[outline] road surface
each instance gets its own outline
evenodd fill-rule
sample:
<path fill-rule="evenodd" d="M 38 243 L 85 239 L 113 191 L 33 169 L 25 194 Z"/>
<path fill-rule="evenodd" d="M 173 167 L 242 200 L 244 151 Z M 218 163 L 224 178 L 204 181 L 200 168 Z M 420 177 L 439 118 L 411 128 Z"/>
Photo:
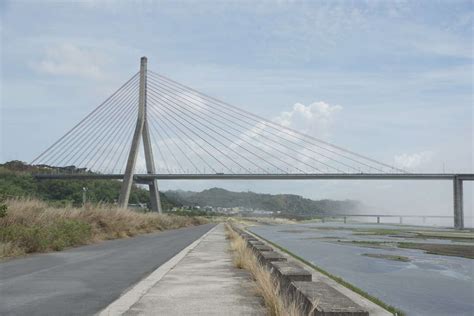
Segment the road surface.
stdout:
<path fill-rule="evenodd" d="M 106 241 L 97 244 L 79 247 L 60 252 L 35 255 L 0 263 L 0 315 L 92 315 L 100 311 L 117 298 L 125 291 L 205 233 L 215 225 L 207 224 L 199 226 L 144 235 L 131 238 Z"/>

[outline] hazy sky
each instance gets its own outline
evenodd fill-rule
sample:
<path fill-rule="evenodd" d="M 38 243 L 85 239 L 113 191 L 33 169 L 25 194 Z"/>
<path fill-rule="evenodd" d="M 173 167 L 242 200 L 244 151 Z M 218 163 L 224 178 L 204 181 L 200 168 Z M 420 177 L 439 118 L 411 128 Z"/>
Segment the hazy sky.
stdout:
<path fill-rule="evenodd" d="M 473 172 L 473 34 L 474 10 L 472 1 L 236 1 L 227 3 L 223 1 L 63 1 L 1 1 L 1 77 L 2 98 L 1 127 L 2 137 L 0 161 L 15 159 L 29 161 L 63 134 L 138 70 L 140 55 L 148 56 L 150 69 L 267 118 L 275 119 L 288 111 L 293 119 L 289 126 L 308 130 L 316 136 L 382 161 L 411 170 L 426 172 Z M 366 204 L 398 213 L 420 212 L 450 215 L 452 206 L 452 184 L 448 182 L 350 182 L 336 181 L 314 182 L 182 182 L 161 182 L 161 188 L 201 189 L 216 186 L 237 190 L 295 193 L 314 198 L 351 198 L 363 200 Z M 466 211 L 472 213 L 472 185 L 466 184 Z"/>

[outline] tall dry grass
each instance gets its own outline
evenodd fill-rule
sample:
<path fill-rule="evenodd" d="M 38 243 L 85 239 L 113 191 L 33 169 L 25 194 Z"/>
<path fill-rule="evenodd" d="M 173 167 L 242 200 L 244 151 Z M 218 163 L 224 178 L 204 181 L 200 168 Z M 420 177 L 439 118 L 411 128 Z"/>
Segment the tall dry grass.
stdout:
<path fill-rule="evenodd" d="M 268 314 L 272 316 L 302 316 L 303 314 L 299 308 L 297 302 L 287 300 L 286 296 L 280 291 L 280 286 L 278 280 L 271 274 L 269 270 L 258 261 L 255 255 L 247 245 L 244 239 L 228 225 L 226 225 L 226 232 L 227 236 L 230 241 L 230 247 L 233 254 L 234 265 L 238 268 L 249 271 L 255 282 L 257 294 L 263 298 Z"/>
<path fill-rule="evenodd" d="M 141 213 L 134 211 L 121 209 L 111 205 L 88 205 L 83 208 L 66 207 L 62 208 L 55 208 L 42 201 L 34 199 L 10 199 L 5 202 L 8 208 L 5 216 L 0 218 L 0 257 L 11 257 L 29 253 L 61 250 L 68 247 L 96 242 L 101 240 L 127 237 L 145 233 L 202 224 L 207 222 L 204 218 L 169 215 L 161 215 L 154 213 Z"/>

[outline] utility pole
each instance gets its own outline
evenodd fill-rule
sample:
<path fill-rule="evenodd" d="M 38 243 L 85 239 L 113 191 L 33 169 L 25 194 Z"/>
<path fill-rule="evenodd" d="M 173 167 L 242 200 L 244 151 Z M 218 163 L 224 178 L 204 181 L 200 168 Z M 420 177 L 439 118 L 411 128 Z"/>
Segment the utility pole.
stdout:
<path fill-rule="evenodd" d="M 147 172 L 149 174 L 155 174 L 155 169 L 147 119 L 147 58 L 142 56 L 140 66 L 139 98 L 138 105 L 138 113 L 137 122 L 133 137 L 123 181 L 119 198 L 119 206 L 123 208 L 127 208 L 132 185 L 133 183 L 134 171 L 140 145 L 140 140 L 143 139 L 144 148 Z M 157 181 L 158 180 L 154 179 L 149 182 L 149 187 L 151 207 L 152 211 L 162 213 Z"/>
<path fill-rule="evenodd" d="M 82 201 L 82 205 L 84 208 L 87 201 L 87 196 L 86 198 L 87 190 L 88 190 L 87 187 L 83 187 Z"/>

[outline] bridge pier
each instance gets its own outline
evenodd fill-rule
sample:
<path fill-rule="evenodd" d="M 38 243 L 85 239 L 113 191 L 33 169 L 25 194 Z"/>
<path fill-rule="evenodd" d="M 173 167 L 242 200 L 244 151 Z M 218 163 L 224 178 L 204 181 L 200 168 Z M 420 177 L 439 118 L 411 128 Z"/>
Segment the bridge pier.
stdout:
<path fill-rule="evenodd" d="M 454 223 L 454 228 L 457 229 L 463 229 L 464 227 L 463 203 L 463 184 L 462 179 L 458 178 L 459 177 L 454 177 L 453 184 L 453 189 Z"/>

